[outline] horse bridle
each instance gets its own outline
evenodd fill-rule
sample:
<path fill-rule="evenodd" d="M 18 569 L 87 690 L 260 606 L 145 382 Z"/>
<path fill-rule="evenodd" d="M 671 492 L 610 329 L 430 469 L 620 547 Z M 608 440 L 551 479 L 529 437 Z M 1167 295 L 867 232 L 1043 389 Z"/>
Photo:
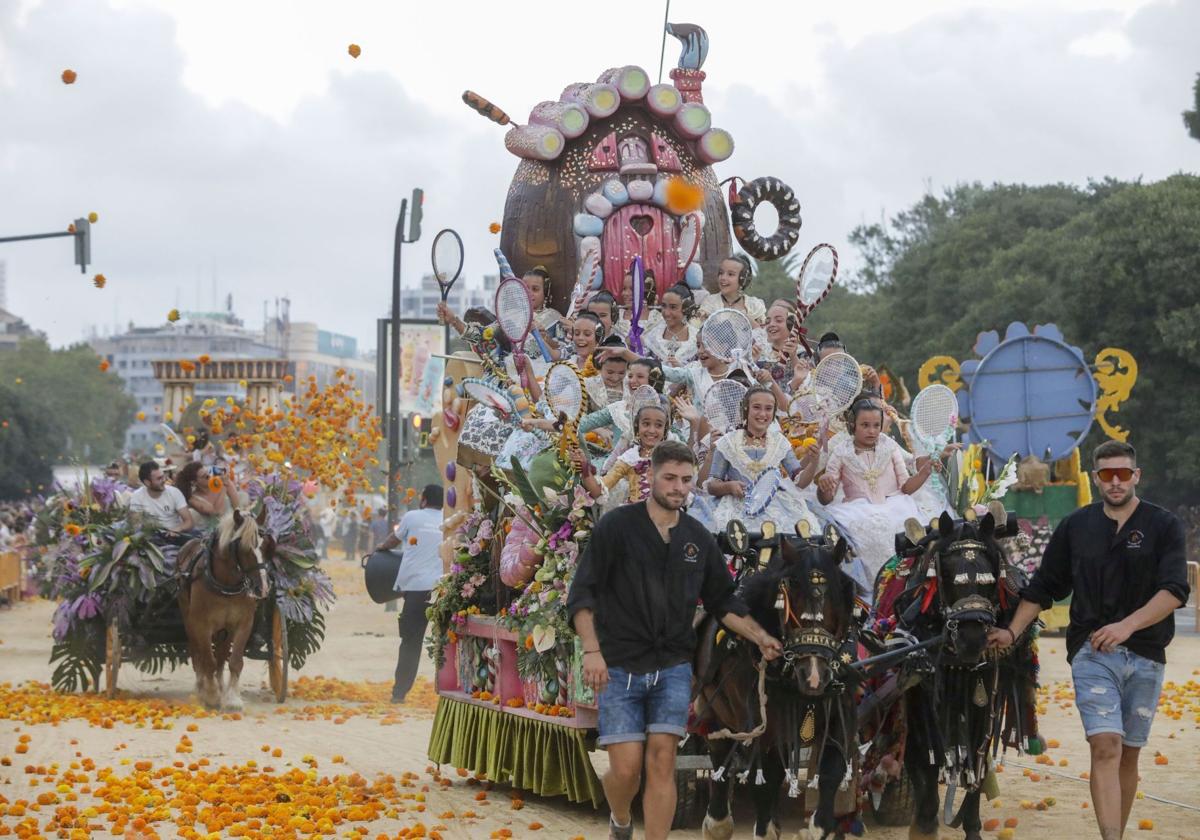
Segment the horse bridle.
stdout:
<path fill-rule="evenodd" d="M 258 596 L 251 591 L 253 576 L 257 573 L 264 570 L 269 571 L 270 565 L 264 561 L 260 561 L 248 569 L 243 567 L 239 562 L 235 562 L 235 567 L 240 573 L 239 583 L 234 586 L 227 586 L 216 579 L 212 569 L 212 560 L 217 548 L 218 533 L 214 531 L 205 542 L 203 570 L 205 584 L 213 592 L 220 595 L 233 597 L 251 593 L 252 597 L 266 597 L 268 593 Z M 263 543 L 260 537 L 259 546 Z"/>
<path fill-rule="evenodd" d="M 797 662 L 809 656 L 814 656 L 829 666 L 832 675 L 836 678 L 842 665 L 841 652 L 843 641 L 838 639 L 820 623 L 825 619 L 822 610 L 827 586 L 829 582 L 824 569 L 812 568 L 807 571 L 809 587 L 805 605 L 799 615 L 793 610 L 790 585 L 786 579 L 780 581 L 776 608 L 780 614 L 780 623 L 784 634 L 782 661 L 784 671 L 793 668 Z M 789 633 L 789 628 L 795 628 L 794 632 Z"/>
<path fill-rule="evenodd" d="M 945 582 L 940 579 L 943 572 L 943 556 L 957 555 L 962 558 L 955 572 L 953 582 L 955 586 L 966 585 L 976 587 L 983 585 L 996 586 L 997 578 L 990 570 L 978 571 L 976 561 L 978 554 L 989 557 L 988 547 L 981 541 L 973 539 L 964 539 L 953 542 L 942 552 L 934 552 L 935 571 L 939 579 L 939 599 L 943 621 L 946 630 L 948 646 L 953 649 L 958 635 L 960 622 L 980 622 L 990 628 L 996 624 L 998 616 L 998 605 L 989 598 L 977 592 L 971 592 L 948 603 L 945 598 Z"/>

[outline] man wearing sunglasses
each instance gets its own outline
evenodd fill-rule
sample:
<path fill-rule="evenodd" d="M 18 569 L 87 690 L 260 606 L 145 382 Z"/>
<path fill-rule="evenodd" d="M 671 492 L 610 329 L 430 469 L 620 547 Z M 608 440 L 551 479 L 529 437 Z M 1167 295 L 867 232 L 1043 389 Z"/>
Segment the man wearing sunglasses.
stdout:
<path fill-rule="evenodd" d="M 1058 524 L 1046 549 L 1040 566 L 1021 593 L 1021 603 L 1009 627 L 990 631 L 989 644 L 1005 648 L 1021 636 L 1042 610 L 1071 595 L 1070 622 L 1067 631 L 1067 656 L 1072 668 L 1076 699 L 1091 751 L 1090 788 L 1102 840 L 1118 840 L 1123 834 L 1137 790 L 1139 753 L 1148 738 L 1163 681 L 1165 649 L 1174 636 L 1173 610 L 1186 604 L 1188 596 L 1185 531 L 1180 520 L 1169 511 L 1138 498 L 1136 490 L 1141 474 L 1132 445 L 1110 439 L 1094 450 L 1092 475 L 1102 501 L 1076 510 Z"/>

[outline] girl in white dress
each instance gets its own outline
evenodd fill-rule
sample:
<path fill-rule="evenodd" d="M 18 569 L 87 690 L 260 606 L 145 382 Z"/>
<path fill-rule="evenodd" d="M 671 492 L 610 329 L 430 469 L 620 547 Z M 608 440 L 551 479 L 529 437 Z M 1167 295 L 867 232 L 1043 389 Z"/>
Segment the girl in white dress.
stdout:
<path fill-rule="evenodd" d="M 734 308 L 746 315 L 754 326 L 762 326 L 765 322 L 766 308 L 762 299 L 745 294 L 752 281 L 753 269 L 749 258 L 741 254 L 735 254 L 721 261 L 717 279 L 718 293 L 708 296 L 700 306 L 699 313 L 700 322 L 721 308 Z"/>
<path fill-rule="evenodd" d="M 696 345 L 698 330 L 688 322 L 694 303 L 690 290 L 683 284 L 671 287 L 663 295 L 661 305 L 661 320 L 656 321 L 643 336 L 644 345 L 649 354 L 659 358 L 666 365 L 676 367 L 686 364 L 696 357 L 697 349 Z"/>

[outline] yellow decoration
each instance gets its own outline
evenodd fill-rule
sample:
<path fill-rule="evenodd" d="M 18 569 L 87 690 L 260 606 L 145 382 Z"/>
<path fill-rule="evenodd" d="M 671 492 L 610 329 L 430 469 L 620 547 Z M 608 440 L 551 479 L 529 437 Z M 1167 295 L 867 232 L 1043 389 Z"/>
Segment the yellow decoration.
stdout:
<path fill-rule="evenodd" d="M 1094 376 L 1102 392 L 1096 403 L 1096 420 L 1103 430 L 1110 438 L 1124 442 L 1128 439 L 1129 430 L 1110 423 L 1106 415 L 1110 411 L 1114 413 L 1118 412 L 1120 404 L 1128 399 L 1138 376 L 1138 367 L 1136 361 L 1128 351 L 1119 348 L 1105 347 L 1098 352 L 1095 361 L 1096 368 Z"/>
<path fill-rule="evenodd" d="M 960 367 L 958 361 L 949 356 L 942 355 L 931 357 L 923 363 L 918 372 L 918 383 L 920 388 L 924 388 L 931 384 L 939 383 L 945 385 L 955 392 L 961 389 L 962 385 L 960 374 Z"/>
<path fill-rule="evenodd" d="M 1075 479 L 1077 490 L 1077 506 L 1081 507 L 1091 504 L 1093 499 L 1089 478 L 1081 463 L 1081 454 L 1077 446 L 1072 452 L 1070 460 L 1071 473 Z"/>

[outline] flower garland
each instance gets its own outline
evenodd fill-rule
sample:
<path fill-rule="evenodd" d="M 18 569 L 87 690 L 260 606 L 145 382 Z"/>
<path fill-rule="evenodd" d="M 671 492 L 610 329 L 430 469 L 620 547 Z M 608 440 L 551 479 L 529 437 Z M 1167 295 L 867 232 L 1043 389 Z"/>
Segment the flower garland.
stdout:
<path fill-rule="evenodd" d="M 445 660 L 445 645 L 456 643 L 459 632 L 466 623 L 468 615 L 482 613 L 485 603 L 482 591 L 488 581 L 490 565 L 490 549 L 495 527 L 491 518 L 481 511 L 474 511 L 467 515 L 451 537 L 456 554 L 449 570 L 435 585 L 426 613 L 430 626 L 427 649 L 436 668 L 441 668 Z"/>

